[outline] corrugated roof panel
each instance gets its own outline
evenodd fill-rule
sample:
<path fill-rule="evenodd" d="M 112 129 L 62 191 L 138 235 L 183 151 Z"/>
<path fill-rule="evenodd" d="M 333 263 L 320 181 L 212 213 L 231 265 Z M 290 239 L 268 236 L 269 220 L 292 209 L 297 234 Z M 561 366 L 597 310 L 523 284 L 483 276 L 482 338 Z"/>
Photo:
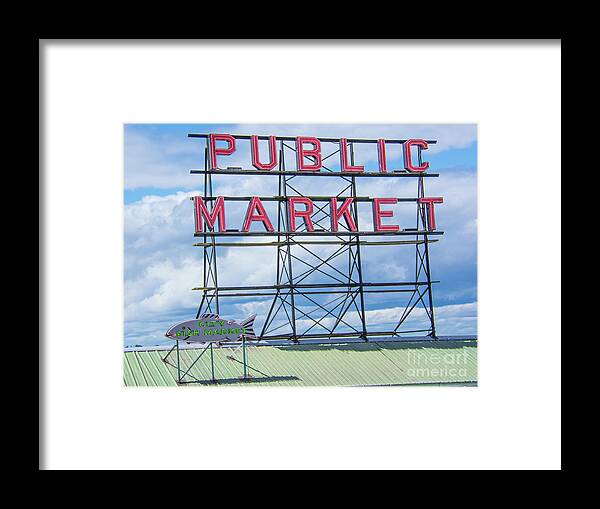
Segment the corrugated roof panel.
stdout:
<path fill-rule="evenodd" d="M 320 386 L 404 385 L 409 384 L 477 382 L 477 349 L 475 341 L 440 341 L 423 343 L 360 343 L 329 345 L 300 345 L 247 347 L 249 371 L 254 377 L 251 384 L 239 380 L 243 373 L 242 350 L 234 354 L 239 363 L 226 358 L 234 352 L 229 348 L 213 348 L 215 375 L 221 385 Z M 176 386 L 176 369 L 164 363 L 161 358 L 168 352 L 155 350 L 151 351 L 129 351 L 124 353 L 124 382 L 126 386 Z M 188 372 L 200 380 L 210 380 L 210 350 Z M 183 371 L 187 370 L 197 357 L 199 349 L 181 350 L 181 366 Z M 176 364 L 174 351 L 169 359 Z"/>

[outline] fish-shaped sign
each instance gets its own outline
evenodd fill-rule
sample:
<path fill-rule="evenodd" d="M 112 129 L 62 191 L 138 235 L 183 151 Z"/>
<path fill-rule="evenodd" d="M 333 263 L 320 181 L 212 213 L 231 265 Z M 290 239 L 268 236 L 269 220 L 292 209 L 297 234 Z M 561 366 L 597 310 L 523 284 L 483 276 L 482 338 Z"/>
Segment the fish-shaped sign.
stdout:
<path fill-rule="evenodd" d="M 257 339 L 253 327 L 256 314 L 239 323 L 234 320 L 228 320 L 220 318 L 218 314 L 204 314 L 195 319 L 182 322 L 173 326 L 166 332 L 165 336 L 174 340 L 181 340 L 187 342 L 216 343 L 238 341 L 244 339 Z"/>

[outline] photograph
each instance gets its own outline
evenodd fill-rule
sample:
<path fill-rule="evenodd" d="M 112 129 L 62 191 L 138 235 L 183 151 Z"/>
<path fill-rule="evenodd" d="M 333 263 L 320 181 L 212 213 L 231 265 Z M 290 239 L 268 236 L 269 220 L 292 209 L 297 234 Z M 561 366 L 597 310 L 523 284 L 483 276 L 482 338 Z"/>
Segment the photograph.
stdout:
<path fill-rule="evenodd" d="M 443 384 L 464 386 L 477 384 L 477 125 L 347 124 L 343 125 L 127 124 L 125 128 L 124 250 L 124 382 L 126 386 L 202 385 L 317 386 L 412 385 Z"/>

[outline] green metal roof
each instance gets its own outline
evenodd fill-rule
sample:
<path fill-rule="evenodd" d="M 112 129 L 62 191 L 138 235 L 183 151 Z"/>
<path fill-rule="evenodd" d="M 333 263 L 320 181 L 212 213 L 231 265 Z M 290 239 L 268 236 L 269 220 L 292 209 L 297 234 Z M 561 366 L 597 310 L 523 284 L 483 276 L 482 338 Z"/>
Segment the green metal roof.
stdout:
<path fill-rule="evenodd" d="M 247 348 L 248 363 L 254 370 L 249 370 L 253 377 L 250 383 L 241 381 L 242 365 L 226 358 L 233 352 L 230 348 L 214 348 L 215 377 L 219 380 L 217 385 L 310 386 L 356 386 L 434 384 L 475 384 L 477 380 L 477 341 L 430 341 L 417 343 L 392 342 L 386 343 L 358 343 L 327 345 L 255 346 Z M 130 351 L 124 353 L 124 382 L 126 386 L 176 386 L 176 369 L 161 360 L 168 351 L 162 350 Z M 209 356 L 205 354 L 193 367 L 189 373 L 201 380 L 210 380 L 211 374 Z M 198 349 L 183 349 L 181 353 L 181 361 L 187 368 L 199 354 Z M 234 356 L 241 361 L 241 350 Z M 205 386 L 195 382 L 186 386 Z M 170 362 L 176 362 L 172 353 Z"/>

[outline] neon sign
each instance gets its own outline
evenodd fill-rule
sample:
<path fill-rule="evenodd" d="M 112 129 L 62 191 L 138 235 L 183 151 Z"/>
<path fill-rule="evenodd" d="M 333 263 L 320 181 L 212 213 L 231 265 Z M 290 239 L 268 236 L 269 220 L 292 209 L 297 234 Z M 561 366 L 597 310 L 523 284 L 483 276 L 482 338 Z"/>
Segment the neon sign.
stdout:
<path fill-rule="evenodd" d="M 330 230 L 321 229 L 317 233 L 312 219 L 315 208 L 315 202 L 309 197 L 287 197 L 285 201 L 287 205 L 289 230 L 276 232 L 264 206 L 262 197 L 254 196 L 248 198 L 249 202 L 244 220 L 240 229 L 228 229 L 226 219 L 226 197 L 218 196 L 214 202 L 213 208 L 210 212 L 202 196 L 194 196 L 195 226 L 195 235 L 201 235 L 207 231 L 224 234 L 234 235 L 239 232 L 251 235 L 261 233 L 250 231 L 252 223 L 261 223 L 265 232 L 275 234 L 326 234 L 330 233 L 343 234 L 339 229 L 340 220 L 344 220 L 348 232 L 358 233 L 356 223 L 350 212 L 352 204 L 356 201 L 354 197 L 347 197 L 339 205 L 336 197 L 329 198 Z M 406 233 L 414 236 L 414 231 L 410 229 L 404 230 L 397 224 L 386 222 L 393 220 L 394 211 L 387 206 L 395 205 L 399 202 L 399 198 L 366 198 L 372 202 L 373 230 L 359 233 L 363 234 L 376 233 L 401 234 Z M 432 232 L 436 231 L 435 214 L 435 204 L 443 203 L 443 197 L 423 197 L 415 199 L 417 203 L 425 205 L 427 210 L 427 231 Z M 299 223 L 303 224 L 303 229 L 299 232 Z"/>
<path fill-rule="evenodd" d="M 435 317 L 432 286 L 440 281 L 431 278 L 429 247 L 445 233 L 439 227 L 438 206 L 444 203 L 444 197 L 425 192 L 426 181 L 440 175 L 431 171 L 431 162 L 424 156 L 436 140 L 416 138 L 407 139 L 205 133 L 189 133 L 188 137 L 203 140 L 204 166 L 189 172 L 203 177 L 199 183 L 203 191 L 192 197 L 193 205 L 195 246 L 203 249 L 203 284 L 191 288 L 202 293 L 197 315 L 219 312 L 221 303 L 230 299 L 252 299 L 263 304 L 267 309 L 258 338 L 265 340 L 315 341 L 356 340 L 419 334 L 436 337 Z M 273 264 L 275 277 L 271 284 L 254 284 L 244 281 L 225 285 L 219 284 L 218 260 L 221 247 L 241 249 L 252 248 L 266 249 L 262 260 Z M 398 264 L 414 264 L 413 277 L 375 279 L 363 269 L 364 258 L 387 247 L 398 248 Z M 212 192 L 215 179 L 249 176 L 270 176 L 271 195 L 259 196 L 255 193 L 243 196 Z M 370 323 L 367 311 L 373 308 L 372 300 L 384 293 L 397 296 L 395 302 L 399 310 L 396 325 Z M 366 177 L 382 179 L 388 196 L 359 195 L 357 182 Z M 313 196 L 317 177 L 328 177 L 327 191 Z M 409 186 L 396 187 L 390 178 L 400 178 Z M 411 321 L 418 309 L 425 311 L 422 319 Z M 363 155 L 371 147 L 368 158 L 355 157 L 359 150 Z M 269 247 L 278 251 L 270 258 Z M 410 256 L 407 249 L 412 246 L 415 256 Z M 246 237 L 270 237 L 250 240 Z"/>
<path fill-rule="evenodd" d="M 323 159 L 321 153 L 321 142 L 319 138 L 304 136 L 294 137 L 296 156 L 296 170 L 300 172 L 319 172 L 323 166 Z M 278 165 L 277 154 L 277 140 L 282 137 L 250 135 L 252 166 L 258 170 L 267 172 L 272 170 Z M 208 134 L 209 169 L 213 171 L 220 170 L 217 156 L 232 156 L 236 151 L 236 136 L 228 134 Z M 429 143 L 422 139 L 408 139 L 402 141 L 403 151 L 404 170 L 414 173 L 423 173 L 429 168 L 429 162 L 414 163 L 414 149 L 418 150 L 419 160 L 422 150 L 428 150 Z M 341 172 L 350 173 L 365 173 L 365 166 L 350 164 L 348 154 L 348 144 L 350 140 L 341 137 L 339 140 Z M 378 154 L 378 171 L 383 174 L 388 173 L 387 165 L 386 144 L 386 139 L 368 140 L 376 141 Z M 268 138 L 269 150 L 269 163 L 261 162 L 259 152 L 259 139 Z"/>
<path fill-rule="evenodd" d="M 348 196 L 338 203 L 338 197 L 329 197 L 329 229 L 316 232 L 311 218 L 315 209 L 315 200 L 306 196 L 285 196 L 288 229 L 276 232 L 263 204 L 264 197 L 252 196 L 247 198 L 248 204 L 244 220 L 238 229 L 227 229 L 225 196 L 211 197 L 211 211 L 202 196 L 194 196 L 195 232 L 197 236 L 207 232 L 232 236 L 239 232 L 250 235 L 262 233 L 249 231 L 253 223 L 261 223 L 264 233 L 289 235 L 299 233 L 298 225 L 302 223 L 302 235 L 340 233 L 339 226 L 341 219 L 345 222 L 347 233 L 414 234 L 414 229 L 404 229 L 393 221 L 394 213 L 393 207 L 400 201 L 415 201 L 427 209 L 426 232 L 436 232 L 435 205 L 443 203 L 443 197 L 431 197 L 423 196 L 410 200 L 399 198 L 366 198 L 372 205 L 372 231 L 359 232 L 351 210 L 358 199 Z M 343 138 L 336 140 L 339 144 L 340 171 L 323 172 L 323 159 L 321 149 L 321 140 L 315 137 L 299 136 L 291 139 L 295 141 L 296 169 L 275 172 L 289 174 L 295 172 L 303 174 L 342 176 L 400 176 L 398 171 L 389 172 L 385 139 L 367 140 L 376 142 L 378 158 L 378 167 L 376 171 L 367 171 L 364 165 L 354 164 L 349 157 L 348 143 L 356 141 Z M 249 135 L 250 141 L 251 164 L 256 170 L 242 170 L 237 173 L 270 174 L 279 166 L 277 142 L 282 137 Z M 207 134 L 207 144 L 210 173 L 230 173 L 229 168 L 220 168 L 219 163 L 236 152 L 236 136 L 229 134 Z M 423 162 L 420 154 L 430 146 L 424 139 L 408 139 L 402 141 L 404 174 L 425 174 L 429 167 L 429 162 Z M 267 139 L 269 151 L 268 161 L 259 155 L 259 139 Z"/>

